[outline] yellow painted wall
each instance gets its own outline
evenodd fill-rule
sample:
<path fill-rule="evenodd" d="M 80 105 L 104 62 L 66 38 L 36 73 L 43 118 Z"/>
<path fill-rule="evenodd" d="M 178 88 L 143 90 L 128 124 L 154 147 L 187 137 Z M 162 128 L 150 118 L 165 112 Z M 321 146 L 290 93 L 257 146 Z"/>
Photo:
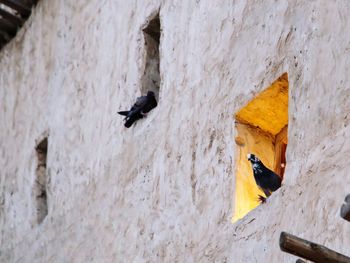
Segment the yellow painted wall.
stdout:
<path fill-rule="evenodd" d="M 236 180 L 235 205 L 234 210 L 235 212 L 232 220 L 236 221 L 246 215 L 250 211 L 259 205 L 258 196 L 259 194 L 265 196 L 263 192 L 257 187 L 253 174 L 252 168 L 250 163 L 247 159 L 247 154 L 252 153 L 259 157 L 266 166 L 273 169 L 275 152 L 274 145 L 274 137 L 258 129 L 250 127 L 249 125 L 236 123 L 235 127 L 236 155 L 236 164 L 235 168 Z"/>
<path fill-rule="evenodd" d="M 287 73 L 285 73 L 280 77 L 267 88 L 252 100 L 235 115 L 236 119 L 240 121 L 251 125 L 259 128 L 273 135 L 277 134 L 287 125 L 288 121 L 288 77 Z"/>

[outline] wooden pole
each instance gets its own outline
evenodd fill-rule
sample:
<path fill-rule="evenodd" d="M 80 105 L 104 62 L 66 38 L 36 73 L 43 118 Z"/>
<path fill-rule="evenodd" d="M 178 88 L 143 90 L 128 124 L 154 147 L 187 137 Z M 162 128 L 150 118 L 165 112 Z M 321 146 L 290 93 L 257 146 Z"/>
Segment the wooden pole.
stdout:
<path fill-rule="evenodd" d="M 324 246 L 314 243 L 308 241 L 289 234 L 285 232 L 281 232 L 279 243 L 282 251 L 310 260 L 317 263 L 350 263 L 350 258 L 334 251 Z"/>
<path fill-rule="evenodd" d="M 341 217 L 350 222 L 350 194 L 346 196 L 345 200 L 345 204 L 342 205 L 340 212 Z"/>

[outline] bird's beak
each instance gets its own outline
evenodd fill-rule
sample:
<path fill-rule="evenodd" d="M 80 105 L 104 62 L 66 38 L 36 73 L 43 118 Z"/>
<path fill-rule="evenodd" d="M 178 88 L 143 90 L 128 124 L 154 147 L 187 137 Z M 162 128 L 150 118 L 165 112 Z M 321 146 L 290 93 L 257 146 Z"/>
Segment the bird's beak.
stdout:
<path fill-rule="evenodd" d="M 247 158 L 249 162 L 250 161 L 253 160 L 251 158 L 251 154 L 247 154 Z"/>

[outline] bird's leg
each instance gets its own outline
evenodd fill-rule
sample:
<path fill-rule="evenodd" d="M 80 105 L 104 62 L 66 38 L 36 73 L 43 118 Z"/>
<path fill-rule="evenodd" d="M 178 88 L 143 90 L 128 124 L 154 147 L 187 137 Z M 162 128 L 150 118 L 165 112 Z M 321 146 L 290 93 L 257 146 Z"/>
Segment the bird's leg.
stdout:
<path fill-rule="evenodd" d="M 262 196 L 263 195 L 258 195 L 258 199 L 261 203 L 265 203 L 267 198 L 271 195 L 271 192 L 270 191 L 266 189 L 260 188 L 264 193 L 266 197 Z"/>

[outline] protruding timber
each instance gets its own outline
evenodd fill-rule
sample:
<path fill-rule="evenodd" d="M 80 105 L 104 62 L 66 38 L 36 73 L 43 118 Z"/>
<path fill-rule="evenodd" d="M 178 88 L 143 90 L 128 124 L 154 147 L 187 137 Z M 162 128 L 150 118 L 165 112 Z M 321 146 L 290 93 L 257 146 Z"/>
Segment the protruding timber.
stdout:
<path fill-rule="evenodd" d="M 350 263 L 350 257 L 348 257 L 332 250 L 324 246 L 314 243 L 308 241 L 297 237 L 292 235 L 285 232 L 281 232 L 279 243 L 282 251 L 292 254 L 317 263 Z"/>
<path fill-rule="evenodd" d="M 350 222 L 350 194 L 348 194 L 345 199 L 345 204 L 342 205 L 340 213 L 341 217 L 346 220 Z"/>

